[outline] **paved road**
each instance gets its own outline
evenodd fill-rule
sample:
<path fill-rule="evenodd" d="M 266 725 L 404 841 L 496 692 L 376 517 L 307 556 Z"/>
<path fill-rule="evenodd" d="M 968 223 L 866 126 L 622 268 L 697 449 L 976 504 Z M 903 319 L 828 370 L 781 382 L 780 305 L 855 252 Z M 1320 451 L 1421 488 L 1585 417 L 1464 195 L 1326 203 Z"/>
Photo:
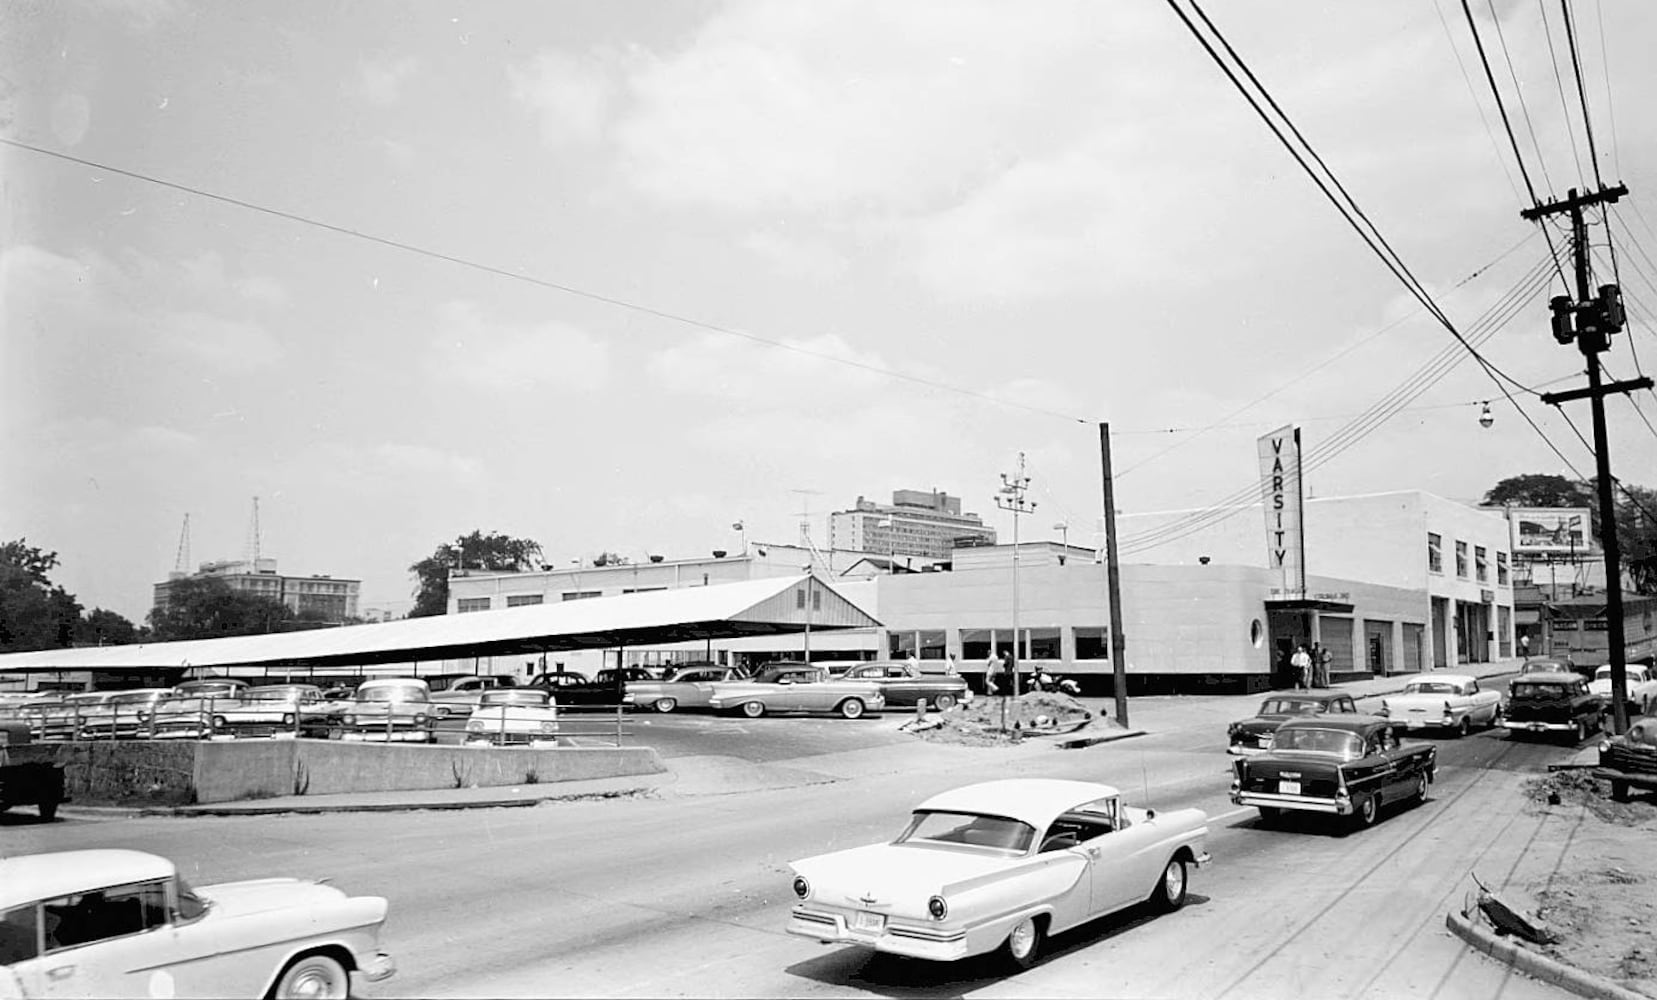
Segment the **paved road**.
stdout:
<path fill-rule="evenodd" d="M 1517 790 L 1524 778 L 1572 752 L 1563 746 L 1510 740 L 1495 732 L 1439 741 L 1443 766 L 1431 800 L 1348 837 L 1311 818 L 1269 831 L 1227 801 L 1228 762 L 1218 737 L 1224 719 L 1248 713 L 1239 700 L 1178 704 L 1146 699 L 1135 711 L 1163 722 L 1156 735 L 1076 751 L 942 747 L 889 739 L 889 726 L 835 719 L 734 721 L 653 720 L 652 733 L 688 741 L 698 725 L 720 726 L 725 749 L 767 745 L 760 767 L 789 775 L 788 786 L 738 794 L 551 805 L 535 809 L 445 813 L 84 821 L 7 829 L 7 847 L 21 851 L 126 845 L 173 856 L 196 881 L 284 874 L 331 877 L 346 890 L 389 896 L 388 942 L 403 968 L 395 980 L 362 988 L 367 996 L 951 996 L 1342 997 L 1553 998 L 1562 995 L 1469 951 L 1443 930 L 1443 914 L 1462 897 L 1469 871 L 1498 876 L 1532 845 L 1569 843 L 1559 818 L 1523 810 Z M 818 944 L 782 933 L 789 906 L 788 859 L 890 837 L 915 801 L 936 791 L 988 777 L 1040 775 L 1104 780 L 1124 788 L 1132 804 L 1208 809 L 1215 866 L 1194 878 L 1191 904 L 1177 915 L 1115 917 L 1055 940 L 1051 958 L 1029 973 L 1008 978 L 981 960 L 941 967 Z M 782 757 L 786 740 L 874 744 Z M 674 757 L 674 764 L 692 770 L 715 756 Z"/>

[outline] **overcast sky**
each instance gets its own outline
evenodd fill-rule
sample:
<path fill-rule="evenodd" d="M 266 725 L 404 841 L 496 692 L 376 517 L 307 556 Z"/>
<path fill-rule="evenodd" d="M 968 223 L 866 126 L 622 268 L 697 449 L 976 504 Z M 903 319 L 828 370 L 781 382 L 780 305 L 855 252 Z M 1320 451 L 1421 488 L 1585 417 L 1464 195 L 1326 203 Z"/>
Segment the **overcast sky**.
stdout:
<path fill-rule="evenodd" d="M 531 538 L 559 565 L 605 551 L 684 558 L 737 546 L 734 520 L 754 539 L 792 540 L 807 509 L 821 543 L 828 511 L 901 488 L 944 489 L 1011 536 L 992 496 L 1024 450 L 1037 510 L 1021 533 L 1093 544 L 1101 507 L 1097 421 L 1113 424 L 1120 508 L 1132 512 L 1204 506 L 1256 481 L 1255 437 L 1294 421 L 1314 449 L 1452 342 L 1360 242 L 1228 84 L 1163 0 L 1069 3 L 851 2 L 197 3 L 8 3 L 0 11 L 0 132 L 5 138 L 575 290 L 560 291 L 15 147 L 0 148 L 5 203 L 0 238 L 0 534 L 59 552 L 57 579 L 84 602 L 143 620 L 154 584 L 173 569 L 187 512 L 193 562 L 246 556 L 254 496 L 260 497 L 261 551 L 287 573 L 362 578 L 364 607 L 407 608 L 410 564 L 474 528 Z M 1435 0 L 1323 4 L 1230 0 L 1209 13 L 1450 316 L 1466 330 L 1546 258 L 1458 2 Z M 1657 235 L 1657 157 L 1657 6 L 1634 0 L 1575 3 L 1603 176 L 1628 183 L 1620 271 L 1637 323 L 1607 358 L 1613 376 L 1656 367 Z M 1473 499 L 1503 476 L 1565 467 L 1466 359 L 1404 411 L 1308 474 L 1316 496 L 1412 488 Z M 1484 0 L 1474 2 L 1538 192 L 1554 196 L 1592 176 L 1573 86 L 1568 130 L 1538 3 L 1502 2 L 1500 40 Z M 1545 296 L 1562 292 L 1557 278 L 1484 346 L 1489 358 L 1526 385 L 1579 385 L 1582 357 L 1549 337 Z M 1657 485 L 1657 436 L 1618 398 L 1610 403 L 1613 460 L 1626 482 Z M 1585 476 L 1593 461 L 1558 416 L 1531 399 L 1526 410 Z M 1563 80 L 1572 83 L 1557 5 L 1546 5 Z M 1521 116 L 1500 42 L 1524 90 Z"/>

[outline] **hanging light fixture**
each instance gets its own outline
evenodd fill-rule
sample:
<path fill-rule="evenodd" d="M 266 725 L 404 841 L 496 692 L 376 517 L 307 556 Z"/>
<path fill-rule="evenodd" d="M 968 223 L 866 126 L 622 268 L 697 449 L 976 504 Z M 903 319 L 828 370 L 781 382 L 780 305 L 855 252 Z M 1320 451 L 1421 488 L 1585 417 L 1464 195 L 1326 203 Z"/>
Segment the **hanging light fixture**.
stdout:
<path fill-rule="evenodd" d="M 1487 429 L 1491 427 L 1495 421 L 1488 400 L 1482 404 L 1482 410 L 1479 416 L 1478 421 L 1481 427 Z"/>

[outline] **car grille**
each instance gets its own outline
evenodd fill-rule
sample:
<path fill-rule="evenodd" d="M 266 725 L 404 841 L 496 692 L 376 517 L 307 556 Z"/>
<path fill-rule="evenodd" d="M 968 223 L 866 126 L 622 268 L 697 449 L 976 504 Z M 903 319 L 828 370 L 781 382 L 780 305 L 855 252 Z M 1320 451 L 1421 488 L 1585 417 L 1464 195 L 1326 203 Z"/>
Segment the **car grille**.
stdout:
<path fill-rule="evenodd" d="M 794 918 L 803 922 L 819 924 L 832 928 L 836 927 L 836 922 L 833 917 L 823 914 L 798 908 L 791 913 Z"/>
<path fill-rule="evenodd" d="M 1625 773 L 1657 776 L 1657 750 L 1643 752 L 1624 746 L 1614 744 L 1600 751 L 1600 766 L 1620 771 Z"/>

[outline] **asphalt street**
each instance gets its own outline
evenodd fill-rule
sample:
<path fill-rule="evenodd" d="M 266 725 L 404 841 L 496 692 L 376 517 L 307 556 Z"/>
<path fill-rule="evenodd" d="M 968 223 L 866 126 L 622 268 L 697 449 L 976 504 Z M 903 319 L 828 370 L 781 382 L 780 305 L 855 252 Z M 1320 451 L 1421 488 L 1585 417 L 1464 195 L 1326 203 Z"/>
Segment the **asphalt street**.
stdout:
<path fill-rule="evenodd" d="M 1563 744 L 1512 740 L 1497 732 L 1440 740 L 1441 775 L 1427 804 L 1389 814 L 1373 829 L 1345 836 L 1331 823 L 1307 817 L 1269 830 L 1229 802 L 1224 722 L 1252 712 L 1252 699 L 1142 699 L 1133 710 L 1158 723 L 1152 735 L 1071 751 L 1030 744 L 1015 748 L 939 747 L 897 733 L 895 716 L 880 720 L 637 717 L 670 758 L 695 738 L 702 755 L 678 755 L 680 765 L 737 753 L 789 770 L 787 786 L 735 794 L 662 796 L 481 811 L 230 818 L 82 820 L 7 828 L 8 847 L 21 851 L 121 845 L 170 855 L 196 883 L 273 875 L 325 877 L 350 892 L 386 895 L 392 904 L 385 937 L 402 970 L 390 982 L 360 987 L 365 996 L 1119 996 L 1182 997 L 1383 996 L 1544 998 L 1563 994 L 1470 951 L 1443 929 L 1444 912 L 1464 893 L 1470 871 L 1499 873 L 1560 821 L 1521 808 L 1520 782 L 1575 752 Z M 1164 810 L 1194 805 L 1209 812 L 1214 867 L 1194 874 L 1191 903 L 1178 913 L 1153 918 L 1135 910 L 1061 937 L 1038 968 L 1010 977 L 982 959 L 938 967 L 784 935 L 790 905 L 788 860 L 889 838 L 919 798 L 971 781 L 1016 776 L 1071 777 L 1117 784 L 1132 804 Z"/>

